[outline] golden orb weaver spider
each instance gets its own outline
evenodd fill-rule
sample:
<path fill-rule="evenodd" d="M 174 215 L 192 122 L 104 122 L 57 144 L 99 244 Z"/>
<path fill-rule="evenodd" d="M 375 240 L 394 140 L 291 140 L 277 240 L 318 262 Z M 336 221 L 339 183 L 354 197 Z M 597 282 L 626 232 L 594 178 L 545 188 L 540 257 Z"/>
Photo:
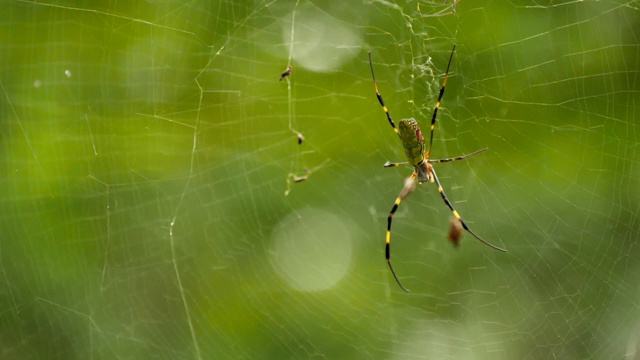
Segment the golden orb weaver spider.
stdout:
<path fill-rule="evenodd" d="M 461 160 L 487 150 L 484 148 L 471 153 L 452 158 L 436 159 L 430 159 L 430 157 L 437 114 L 440 107 L 448 77 L 450 67 L 456 47 L 454 45 L 450 56 L 445 75 L 434 110 L 431 121 L 429 145 L 425 152 L 425 141 L 417 121 L 412 118 L 400 120 L 397 128 L 388 110 L 378 89 L 372 62 L 371 52 L 369 52 L 369 60 L 376 96 L 393 130 L 400 137 L 408 161 L 397 163 L 386 162 L 383 167 L 394 167 L 406 164 L 413 166 L 414 170 L 412 175 L 406 179 L 404 187 L 395 201 L 388 217 L 385 250 L 386 260 L 393 275 L 400 288 L 406 292 L 411 292 L 404 287 L 397 276 L 391 263 L 390 252 L 390 243 L 392 219 L 402 200 L 415 190 L 415 179 L 421 184 L 425 182 L 435 183 L 443 200 L 464 230 L 469 233 L 482 243 L 498 251 L 506 252 L 506 250 L 487 242 L 474 233 L 467 225 L 455 209 L 447 197 L 432 165 L 434 163 L 443 163 Z M 450 239 L 456 246 L 459 242 L 460 234 L 454 234 Z"/>

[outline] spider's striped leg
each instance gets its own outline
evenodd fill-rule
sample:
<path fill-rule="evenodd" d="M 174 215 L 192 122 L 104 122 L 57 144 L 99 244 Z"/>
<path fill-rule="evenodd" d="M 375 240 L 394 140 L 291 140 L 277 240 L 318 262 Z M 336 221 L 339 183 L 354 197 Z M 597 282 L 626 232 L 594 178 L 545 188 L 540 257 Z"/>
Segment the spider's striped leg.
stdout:
<path fill-rule="evenodd" d="M 489 149 L 488 148 L 485 148 L 478 150 L 471 153 L 451 158 L 435 159 L 429 159 L 428 161 L 431 163 L 443 163 L 461 160 L 472 156 L 485 151 Z M 403 165 L 407 165 L 408 163 L 409 162 L 404 162 L 392 163 L 388 161 L 383 165 L 386 168 L 397 167 Z"/>
<path fill-rule="evenodd" d="M 388 120 L 394 131 L 394 132 L 398 133 L 398 130 L 383 100 L 382 96 L 379 92 L 372 63 L 372 56 L 370 51 L 369 53 L 369 59 L 370 67 L 374 85 L 376 96 Z"/>
<path fill-rule="evenodd" d="M 385 168 L 396 167 L 403 165 L 407 165 L 409 163 L 407 162 L 392 163 L 388 161 L 383 165 Z"/>
<path fill-rule="evenodd" d="M 393 206 L 389 214 L 388 219 L 388 223 L 386 235 L 386 239 L 385 252 L 386 260 L 396 281 L 403 291 L 407 292 L 411 292 L 406 288 L 404 287 L 397 276 L 391 263 L 390 254 L 390 244 L 391 230 L 392 218 L 399 206 L 402 200 L 407 197 L 410 193 L 414 191 L 416 186 L 415 180 L 418 174 L 414 172 L 410 177 L 405 180 L 405 185 L 403 189 L 400 193 Z"/>
<path fill-rule="evenodd" d="M 433 137 L 436 120 L 438 110 L 440 107 L 448 77 L 449 70 L 455 50 L 456 46 L 454 45 L 451 53 L 449 61 L 447 67 L 444 80 L 441 88 L 439 94 L 438 99 L 435 106 L 431 122 L 430 131 L 430 137 L 429 146 L 425 154 L 425 159 L 429 159 L 430 152 L 432 147 Z"/>
<path fill-rule="evenodd" d="M 488 150 L 488 148 L 484 148 L 474 152 L 456 157 L 452 158 L 436 159 L 430 159 L 429 162 L 432 163 L 442 163 L 456 161 L 461 160 L 479 153 Z M 385 166 L 386 168 L 386 163 Z"/>
<path fill-rule="evenodd" d="M 452 205 L 448 199 L 435 172 L 435 171 L 431 165 L 429 165 L 429 170 L 431 174 L 431 178 L 435 180 L 440 194 L 445 203 L 450 209 L 455 217 L 460 223 L 464 229 L 472 235 L 478 240 L 488 246 L 494 249 L 499 251 L 506 252 L 506 250 L 489 243 L 481 238 L 472 231 L 470 229 L 466 224 Z"/>

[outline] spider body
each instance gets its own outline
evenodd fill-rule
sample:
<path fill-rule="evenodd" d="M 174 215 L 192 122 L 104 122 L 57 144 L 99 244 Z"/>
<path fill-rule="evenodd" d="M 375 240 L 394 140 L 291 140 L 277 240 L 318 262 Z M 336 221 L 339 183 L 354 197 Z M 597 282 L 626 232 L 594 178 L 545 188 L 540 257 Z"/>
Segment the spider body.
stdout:
<path fill-rule="evenodd" d="M 430 179 L 427 164 L 425 160 L 425 141 L 417 121 L 412 118 L 407 119 L 403 119 L 399 122 L 398 129 L 398 134 L 402 142 L 408 163 L 412 166 L 417 175 L 417 179 L 420 184 L 431 180 Z"/>
<path fill-rule="evenodd" d="M 395 279 L 403 291 L 410 292 L 402 284 L 397 276 L 391 263 L 390 254 L 390 243 L 392 218 L 402 201 L 415 190 L 415 182 L 422 183 L 428 182 L 436 184 L 441 197 L 454 216 L 456 224 L 452 224 L 449 239 L 454 245 L 458 246 L 462 229 L 469 233 L 482 243 L 494 249 L 505 252 L 505 250 L 487 242 L 471 231 L 449 200 L 436 174 L 433 164 L 450 162 L 464 159 L 488 149 L 484 148 L 471 153 L 451 158 L 435 159 L 430 159 L 433 137 L 438 110 L 439 110 L 447 81 L 450 67 L 456 47 L 454 45 L 450 56 L 442 86 L 440 90 L 431 120 L 429 144 L 425 151 L 425 140 L 418 123 L 414 118 L 402 119 L 397 127 L 390 114 L 378 89 L 372 62 L 371 53 L 369 53 L 369 60 L 376 96 L 383 110 L 390 125 L 400 138 L 408 162 L 394 163 L 387 162 L 383 167 L 394 167 L 407 164 L 413 167 L 413 174 L 405 180 L 405 185 L 396 200 L 388 216 L 385 249 L 386 260 Z"/>

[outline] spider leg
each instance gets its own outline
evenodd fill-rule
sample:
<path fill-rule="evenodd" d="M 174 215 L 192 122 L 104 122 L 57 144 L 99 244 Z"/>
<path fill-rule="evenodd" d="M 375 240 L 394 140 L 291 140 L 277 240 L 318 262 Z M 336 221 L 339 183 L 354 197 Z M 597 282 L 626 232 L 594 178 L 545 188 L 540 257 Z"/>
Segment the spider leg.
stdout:
<path fill-rule="evenodd" d="M 379 92 L 372 63 L 372 56 L 370 51 L 369 54 L 369 59 L 370 67 L 374 85 L 375 93 L 376 91 L 376 96 L 387 118 L 395 133 L 398 133 L 398 130 L 383 100 L 382 96 Z"/>
<path fill-rule="evenodd" d="M 488 150 L 488 148 L 484 148 L 479 150 L 478 150 L 471 153 L 452 158 L 436 159 L 430 159 L 429 162 L 432 163 L 443 163 L 461 160 L 479 153 Z M 386 165 L 385 163 L 385 167 L 387 167 Z"/>
<path fill-rule="evenodd" d="M 389 214 L 388 219 L 388 224 L 387 228 L 386 239 L 385 252 L 386 260 L 395 279 L 399 286 L 406 292 L 410 292 L 411 291 L 404 287 L 397 276 L 391 263 L 390 254 L 390 244 L 391 230 L 392 218 L 399 206 L 402 200 L 407 197 L 410 193 L 414 191 L 416 186 L 415 180 L 418 174 L 414 172 L 410 177 L 405 180 L 405 185 L 403 189 L 400 193 L 393 206 Z"/>
<path fill-rule="evenodd" d="M 429 170 L 431 174 L 432 179 L 434 179 L 437 186 L 440 194 L 445 203 L 450 209 L 455 217 L 460 223 L 464 229 L 472 235 L 478 240 L 484 244 L 498 251 L 507 252 L 505 249 L 499 247 L 487 242 L 481 238 L 472 231 L 470 229 L 466 224 L 448 199 L 435 172 L 435 171 L 431 165 L 429 165 Z"/>
<path fill-rule="evenodd" d="M 409 162 L 404 162 L 392 163 L 388 161 L 383 165 L 385 168 L 396 167 L 403 165 L 407 165 L 408 163 Z"/>
<path fill-rule="evenodd" d="M 431 163 L 443 163 L 461 160 L 472 156 L 485 151 L 489 149 L 488 148 L 484 148 L 479 150 L 478 150 L 471 153 L 451 158 L 435 159 L 429 159 L 430 164 Z M 383 165 L 385 168 L 396 167 L 409 164 L 407 163 L 409 162 L 404 162 L 392 163 L 388 161 Z"/>
<path fill-rule="evenodd" d="M 449 70 L 455 50 L 456 46 L 454 45 L 450 56 L 442 86 L 439 93 L 438 99 L 435 106 L 431 122 L 430 131 L 430 137 L 429 146 L 425 154 L 425 159 L 429 159 L 430 152 L 432 147 L 434 131 L 436 120 L 438 109 L 440 108 L 441 102 L 445 90 L 446 82 L 447 84 Z"/>

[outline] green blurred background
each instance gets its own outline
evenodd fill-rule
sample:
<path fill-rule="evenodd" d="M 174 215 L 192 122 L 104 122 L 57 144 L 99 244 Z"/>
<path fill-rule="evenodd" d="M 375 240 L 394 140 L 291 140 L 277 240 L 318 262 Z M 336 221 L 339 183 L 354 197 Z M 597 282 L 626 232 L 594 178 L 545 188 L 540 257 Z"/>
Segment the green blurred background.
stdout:
<path fill-rule="evenodd" d="M 456 2 L 430 1 L 333 2 L 329 1 L 3 1 L 0 17 L 0 124 L 2 205 L 0 209 L 0 359 L 476 359 L 640 359 L 640 197 L 639 114 L 640 2 L 632 1 Z M 404 161 L 401 147 L 375 98 L 367 57 L 371 50 L 380 89 L 394 118 L 416 117 L 426 132 L 453 43 L 457 47 L 436 128 L 432 157 L 456 156 L 486 147 L 490 150 L 461 162 L 437 165 L 439 177 L 454 205 L 476 233 L 510 252 L 498 253 L 465 234 L 457 251 L 446 240 L 451 215 L 432 184 L 424 184 L 402 204 L 394 219 L 392 246 L 395 269 L 412 294 L 401 292 L 384 261 L 384 237 L 388 213 L 411 168 L 383 169 L 384 161 Z M 294 69 L 289 79 L 277 80 L 290 63 Z M 298 131 L 306 140 L 297 145 Z"/>

